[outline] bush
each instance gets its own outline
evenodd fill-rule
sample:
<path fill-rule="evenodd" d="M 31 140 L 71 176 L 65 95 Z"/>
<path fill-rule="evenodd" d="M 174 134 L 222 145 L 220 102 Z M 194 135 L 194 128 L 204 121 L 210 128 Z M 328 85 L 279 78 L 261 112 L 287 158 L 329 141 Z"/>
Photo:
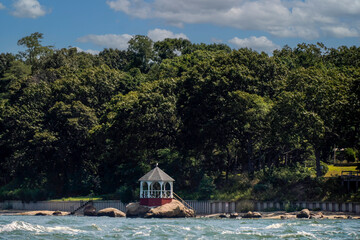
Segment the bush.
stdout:
<path fill-rule="evenodd" d="M 211 195 L 213 194 L 215 190 L 215 186 L 214 181 L 212 178 L 205 174 L 204 175 L 202 179 L 199 184 L 199 200 L 205 200 L 210 199 Z"/>
<path fill-rule="evenodd" d="M 116 195 L 117 199 L 122 200 L 120 201 L 124 203 L 128 203 L 130 202 L 134 199 L 133 192 L 132 188 L 128 186 L 124 185 L 125 186 L 121 186 L 115 193 L 115 197 Z"/>
<path fill-rule="evenodd" d="M 302 207 L 294 205 L 289 202 L 286 202 L 284 206 L 284 210 L 287 212 L 291 212 L 300 211 L 302 210 Z"/>
<path fill-rule="evenodd" d="M 236 204 L 236 212 L 243 212 L 254 211 L 255 207 L 255 205 L 253 201 L 249 200 L 241 200 L 243 201 L 238 201 Z"/>
<path fill-rule="evenodd" d="M 10 190 L 1 190 L 0 193 L 0 201 L 9 200 L 20 200 L 24 202 L 38 201 L 45 200 L 47 199 L 47 195 L 45 190 L 41 189 L 34 189 L 20 188 L 16 188 L 18 189 Z"/>
<path fill-rule="evenodd" d="M 327 164 L 323 162 L 319 163 L 321 164 L 321 176 L 327 175 L 326 174 L 329 170 L 329 168 Z"/>
<path fill-rule="evenodd" d="M 356 149 L 350 148 L 346 148 L 344 151 L 344 153 L 345 157 L 348 162 L 355 162 L 357 158 L 357 153 L 358 153 Z"/>

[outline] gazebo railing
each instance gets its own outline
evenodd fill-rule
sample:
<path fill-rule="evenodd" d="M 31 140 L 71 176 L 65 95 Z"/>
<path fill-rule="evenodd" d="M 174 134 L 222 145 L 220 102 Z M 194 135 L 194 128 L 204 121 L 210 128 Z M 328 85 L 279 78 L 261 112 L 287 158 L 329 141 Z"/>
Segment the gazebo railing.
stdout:
<path fill-rule="evenodd" d="M 162 190 L 164 191 L 158 190 L 143 190 L 140 196 L 140 198 L 171 198 L 171 191 L 169 190 Z"/>

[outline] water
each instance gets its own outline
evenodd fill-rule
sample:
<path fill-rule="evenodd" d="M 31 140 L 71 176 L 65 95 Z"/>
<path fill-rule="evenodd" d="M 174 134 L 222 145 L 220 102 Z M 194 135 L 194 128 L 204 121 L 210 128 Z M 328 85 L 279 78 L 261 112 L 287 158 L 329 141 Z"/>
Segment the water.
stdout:
<path fill-rule="evenodd" d="M 116 239 L 343 239 L 360 239 L 360 220 L 290 220 L 240 219 L 135 219 L 98 217 L 53 216 L 0 216 L 0 239 Z"/>

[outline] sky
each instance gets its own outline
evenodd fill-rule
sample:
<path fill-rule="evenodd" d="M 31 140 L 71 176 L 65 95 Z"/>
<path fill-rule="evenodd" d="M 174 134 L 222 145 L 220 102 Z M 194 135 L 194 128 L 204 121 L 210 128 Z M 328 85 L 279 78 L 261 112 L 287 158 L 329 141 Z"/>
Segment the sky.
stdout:
<path fill-rule="evenodd" d="M 80 50 L 95 54 L 106 48 L 126 49 L 128 40 L 135 35 L 146 35 L 154 41 L 158 41 L 167 38 L 185 38 L 194 43 L 224 43 L 235 49 L 245 47 L 271 54 L 273 50 L 280 49 L 286 45 L 293 47 L 300 43 L 315 44 L 322 41 L 327 47 L 360 46 L 360 0 L 0 0 L 0 52 L 7 52 L 16 53 L 24 49 L 16 44 L 18 40 L 35 32 L 44 33 L 43 45 L 52 45 L 57 49 L 71 47 L 76 47 Z"/>

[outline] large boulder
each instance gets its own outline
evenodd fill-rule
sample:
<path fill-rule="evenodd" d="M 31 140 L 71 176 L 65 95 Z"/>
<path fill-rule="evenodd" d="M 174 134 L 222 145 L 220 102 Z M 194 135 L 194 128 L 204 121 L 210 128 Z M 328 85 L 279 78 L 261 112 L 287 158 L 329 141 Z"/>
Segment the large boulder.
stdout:
<path fill-rule="evenodd" d="M 116 217 L 124 217 L 126 216 L 125 213 L 115 208 L 106 208 L 104 209 L 103 209 L 99 211 L 98 210 L 97 216 L 101 216 Z"/>
<path fill-rule="evenodd" d="M 302 209 L 300 213 L 295 216 L 298 218 L 309 218 L 310 216 L 310 211 L 307 209 Z"/>
<path fill-rule="evenodd" d="M 85 206 L 84 211 L 83 209 L 84 216 L 97 216 L 96 209 L 93 205 L 89 205 Z"/>
<path fill-rule="evenodd" d="M 52 215 L 47 211 L 39 211 L 34 214 L 36 216 L 47 216 Z"/>
<path fill-rule="evenodd" d="M 322 212 L 312 212 L 310 215 L 310 219 L 320 219 L 324 218 L 324 216 Z"/>
<path fill-rule="evenodd" d="M 161 206 L 150 209 L 150 211 L 146 213 L 144 217 L 147 218 L 168 218 L 187 217 L 195 217 L 195 211 L 184 206 L 180 201 L 176 200 L 173 199 L 170 203 L 165 204 Z"/>
<path fill-rule="evenodd" d="M 141 203 L 138 202 L 134 202 L 136 203 L 129 203 L 126 207 L 126 217 L 144 217 L 146 213 L 150 210 L 150 207 L 144 206 L 139 204 Z"/>
<path fill-rule="evenodd" d="M 54 211 L 52 214 L 52 215 L 57 216 L 61 216 L 62 214 L 62 212 L 60 211 Z"/>
<path fill-rule="evenodd" d="M 254 212 L 250 211 L 248 212 L 241 217 L 243 218 L 260 218 L 263 216 L 258 212 Z"/>
<path fill-rule="evenodd" d="M 165 204 L 161 206 L 151 208 L 146 206 L 140 205 L 140 203 L 131 203 L 126 206 L 126 217 L 134 217 L 157 218 L 166 218 L 189 217 L 193 217 L 195 216 L 195 212 L 193 210 L 186 207 L 180 202 L 176 200 L 172 200 L 172 202 L 170 203 Z"/>

